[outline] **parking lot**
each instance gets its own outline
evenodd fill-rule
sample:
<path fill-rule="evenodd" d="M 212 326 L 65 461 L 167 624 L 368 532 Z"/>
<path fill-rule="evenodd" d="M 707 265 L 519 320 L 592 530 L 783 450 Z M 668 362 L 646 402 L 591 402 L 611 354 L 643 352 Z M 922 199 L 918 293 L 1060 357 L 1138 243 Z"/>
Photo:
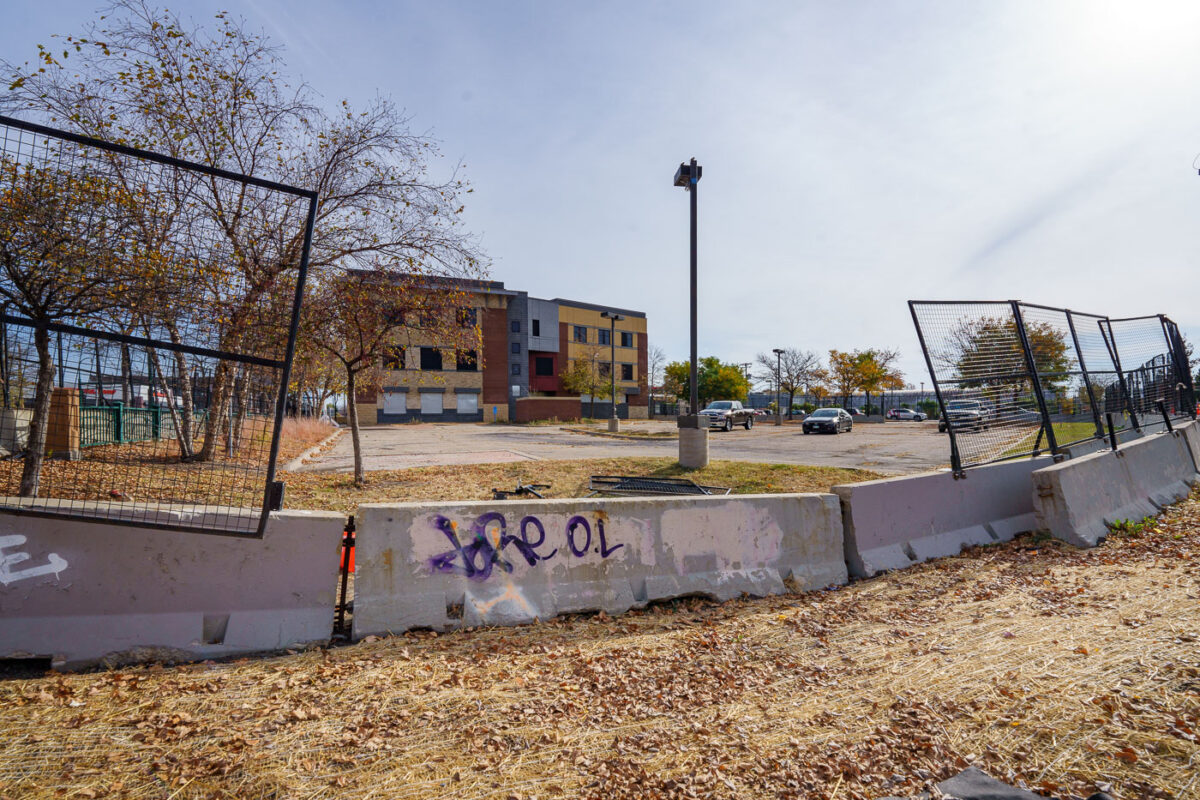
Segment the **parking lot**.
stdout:
<path fill-rule="evenodd" d="M 675 431 L 674 422 L 635 421 L 622 423 L 622 430 L 632 436 L 616 438 L 604 434 L 605 426 L 561 425 L 518 425 L 431 423 L 368 427 L 361 430 L 366 470 L 389 470 L 435 465 L 620 457 L 673 456 L 679 451 L 676 438 L 649 438 L 653 435 L 667 437 Z M 851 432 L 834 435 L 803 435 L 798 422 L 775 426 L 765 417 L 750 430 L 712 431 L 709 437 L 711 459 L 865 468 L 892 475 L 913 472 L 949 465 L 949 447 L 946 435 L 937 433 L 936 422 L 857 423 Z M 352 470 L 352 445 L 346 434 L 330 450 L 301 469 L 315 471 L 348 472 Z"/>

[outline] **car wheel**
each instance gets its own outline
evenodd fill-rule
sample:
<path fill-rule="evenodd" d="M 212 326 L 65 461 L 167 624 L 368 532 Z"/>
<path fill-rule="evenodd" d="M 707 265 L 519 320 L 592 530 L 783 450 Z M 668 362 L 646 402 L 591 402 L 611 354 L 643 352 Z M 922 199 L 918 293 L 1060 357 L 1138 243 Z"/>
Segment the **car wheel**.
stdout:
<path fill-rule="evenodd" d="M 751 430 L 753 423 L 753 419 L 748 417 L 744 425 L 744 426 L 747 431 Z"/>
<path fill-rule="evenodd" d="M 807 429 L 803 429 L 803 433 L 804 435 L 808 435 L 812 432 L 811 431 Z"/>
<path fill-rule="evenodd" d="M 724 431 L 729 432 L 732 430 L 733 425 L 731 417 L 726 417 L 723 428 Z"/>

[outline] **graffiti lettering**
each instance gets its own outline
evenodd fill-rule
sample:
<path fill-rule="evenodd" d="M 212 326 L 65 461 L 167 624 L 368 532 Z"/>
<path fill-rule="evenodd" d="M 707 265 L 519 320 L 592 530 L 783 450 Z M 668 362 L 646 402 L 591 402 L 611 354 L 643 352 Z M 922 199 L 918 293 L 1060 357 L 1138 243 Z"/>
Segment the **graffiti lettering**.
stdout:
<path fill-rule="evenodd" d="M 508 534 L 505 516 L 498 512 L 487 512 L 476 518 L 471 527 L 471 538 L 465 545 L 459 537 L 456 523 L 444 516 L 437 515 L 432 518 L 433 527 L 444 535 L 452 548 L 429 559 L 432 572 L 455 574 L 481 581 L 486 580 L 496 568 L 508 573 L 513 572 L 513 564 L 503 556 L 505 551 L 510 545 L 524 562 L 531 567 L 554 558 L 559 551 L 557 547 L 547 552 L 539 552 L 546 544 L 547 534 L 544 525 L 537 517 L 530 515 L 521 518 L 518 536 Z M 584 557 L 592 546 L 592 526 L 584 516 L 574 515 L 567 523 L 565 532 L 569 551 L 577 558 Z M 599 546 L 597 551 L 602 558 L 607 558 L 626 545 L 620 544 L 609 546 L 603 520 L 597 519 L 596 530 Z"/>
<path fill-rule="evenodd" d="M 48 574 L 54 574 L 57 579 L 58 574 L 67 568 L 68 562 L 55 553 L 48 554 L 46 564 L 18 569 L 13 569 L 14 565 L 27 561 L 32 557 L 27 553 L 22 552 L 2 553 L 5 549 L 23 545 L 26 541 L 26 537 L 22 535 L 0 536 L 0 584 L 7 585 L 14 582 Z"/>

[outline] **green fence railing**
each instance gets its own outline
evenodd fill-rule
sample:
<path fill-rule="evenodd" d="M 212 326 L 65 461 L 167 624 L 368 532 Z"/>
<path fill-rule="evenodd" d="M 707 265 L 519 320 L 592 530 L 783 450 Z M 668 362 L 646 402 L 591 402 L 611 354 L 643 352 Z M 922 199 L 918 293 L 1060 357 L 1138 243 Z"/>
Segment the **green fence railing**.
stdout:
<path fill-rule="evenodd" d="M 174 438 L 175 432 L 170 415 L 170 409 L 165 407 L 131 408 L 119 403 L 111 406 L 85 406 L 80 408 L 80 443 L 82 447 L 123 444 Z M 194 430 L 200 430 L 206 416 L 206 411 L 193 412 Z"/>

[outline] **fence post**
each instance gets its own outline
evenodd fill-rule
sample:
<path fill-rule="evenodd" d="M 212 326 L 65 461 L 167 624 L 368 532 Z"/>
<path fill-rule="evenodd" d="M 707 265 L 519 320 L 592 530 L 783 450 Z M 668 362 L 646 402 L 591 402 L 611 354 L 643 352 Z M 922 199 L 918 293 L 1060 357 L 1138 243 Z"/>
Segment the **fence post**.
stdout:
<path fill-rule="evenodd" d="M 1096 427 L 1096 437 L 1101 439 L 1105 436 L 1104 426 L 1097 403 L 1091 379 L 1084 358 L 1082 349 L 1077 335 L 1072 312 L 1068 309 L 1065 313 L 1084 380 Z"/>
<path fill-rule="evenodd" d="M 151 418 L 151 439 L 155 441 L 161 439 L 162 417 L 162 406 L 156 406 L 151 409 L 152 413 Z"/>
<path fill-rule="evenodd" d="M 1107 318 L 1097 321 L 1110 353 L 1113 363 L 1117 370 L 1117 375 L 1120 389 L 1124 397 L 1125 404 L 1133 428 L 1140 431 L 1140 426 L 1136 412 L 1133 405 L 1133 398 L 1129 391 L 1124 372 L 1120 360 L 1119 353 L 1111 327 L 1111 322 Z"/>
<path fill-rule="evenodd" d="M 112 409 L 113 423 L 113 433 L 114 443 L 120 444 L 125 442 L 124 431 L 124 402 L 118 401 Z"/>
<path fill-rule="evenodd" d="M 915 301 L 909 301 L 910 310 L 930 376 L 941 416 L 946 422 L 947 433 L 950 441 L 952 474 L 956 479 L 965 477 L 957 442 L 956 434 L 947 414 L 941 390 L 918 317 L 915 310 Z"/>
<path fill-rule="evenodd" d="M 1034 356 L 1024 323 L 1019 301 L 1010 301 L 1020 341 L 1030 373 L 1032 387 L 1042 415 L 1044 427 L 1051 454 L 1058 455 L 1058 448 L 1049 413 L 1042 390 Z"/>

